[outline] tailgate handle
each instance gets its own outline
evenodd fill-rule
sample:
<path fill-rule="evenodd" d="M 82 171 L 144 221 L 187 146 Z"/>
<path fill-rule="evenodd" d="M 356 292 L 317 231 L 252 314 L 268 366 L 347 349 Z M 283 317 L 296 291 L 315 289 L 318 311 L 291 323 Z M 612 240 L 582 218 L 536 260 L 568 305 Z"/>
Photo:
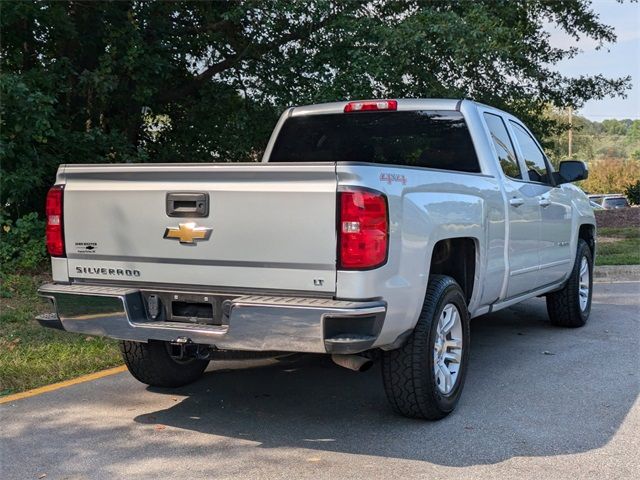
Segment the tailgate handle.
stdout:
<path fill-rule="evenodd" d="M 209 213 L 209 196 L 207 193 L 193 192 L 169 192 L 166 197 L 166 212 L 169 217 L 207 217 Z"/>

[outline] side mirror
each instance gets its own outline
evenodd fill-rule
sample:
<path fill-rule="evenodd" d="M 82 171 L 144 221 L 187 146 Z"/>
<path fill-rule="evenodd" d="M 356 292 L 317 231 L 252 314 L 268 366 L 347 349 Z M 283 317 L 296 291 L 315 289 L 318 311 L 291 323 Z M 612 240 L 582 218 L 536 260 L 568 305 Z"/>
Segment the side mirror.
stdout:
<path fill-rule="evenodd" d="M 556 184 L 561 184 L 574 182 L 587 179 L 588 177 L 588 169 L 585 162 L 574 160 L 569 160 L 560 162 L 559 170 L 555 176 Z"/>

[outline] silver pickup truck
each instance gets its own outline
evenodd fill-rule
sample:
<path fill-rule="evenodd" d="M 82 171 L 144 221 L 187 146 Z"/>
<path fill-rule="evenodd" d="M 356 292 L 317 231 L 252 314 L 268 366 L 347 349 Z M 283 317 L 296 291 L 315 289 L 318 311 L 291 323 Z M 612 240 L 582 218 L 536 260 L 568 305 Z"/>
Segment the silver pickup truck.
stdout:
<path fill-rule="evenodd" d="M 588 177 L 583 162 L 563 161 L 555 172 L 532 133 L 513 115 L 469 100 L 406 99 L 342 102 L 290 108 L 280 117 L 260 163 L 61 165 L 46 204 L 48 250 L 52 257 L 53 283 L 40 287 L 39 294 L 52 300 L 55 312 L 38 318 L 44 326 L 119 339 L 125 363 L 137 380 L 153 386 L 176 387 L 196 380 L 219 352 L 304 352 L 330 354 L 336 363 L 358 371 L 368 368 L 374 360 L 380 362 L 386 394 L 394 411 L 414 418 L 439 419 L 451 412 L 459 399 L 469 361 L 470 319 L 544 294 L 552 324 L 568 327 L 584 326 L 590 313 L 596 223 L 586 195 L 570 183 Z"/>

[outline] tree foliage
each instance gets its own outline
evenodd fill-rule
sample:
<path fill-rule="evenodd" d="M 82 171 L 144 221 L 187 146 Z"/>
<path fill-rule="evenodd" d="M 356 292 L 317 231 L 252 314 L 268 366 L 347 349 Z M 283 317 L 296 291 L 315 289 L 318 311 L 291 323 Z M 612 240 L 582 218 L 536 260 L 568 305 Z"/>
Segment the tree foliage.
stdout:
<path fill-rule="evenodd" d="M 589 163 L 589 174 L 588 179 L 579 184 L 587 193 L 600 193 L 604 194 L 619 193 L 623 193 L 630 184 L 637 182 L 640 177 L 640 161 L 632 159 L 624 160 L 617 158 L 605 158 Z"/>
<path fill-rule="evenodd" d="M 640 160 L 640 120 L 622 119 L 608 119 L 601 122 L 591 121 L 581 116 L 574 115 L 572 119 L 573 137 L 571 158 L 589 162 L 604 159 L 617 159 L 622 160 L 633 159 Z M 547 149 L 547 153 L 556 165 L 560 160 L 568 159 L 568 140 L 569 136 L 567 131 L 546 136 L 543 140 Z M 564 124 L 568 127 L 568 118 L 565 112 L 548 112 L 548 116 L 559 124 Z"/>
<path fill-rule="evenodd" d="M 574 115 L 572 119 L 573 134 L 572 155 L 568 156 L 568 132 L 555 133 L 544 138 L 547 153 L 553 163 L 557 166 L 559 162 L 570 158 L 587 162 L 589 170 L 589 177 L 586 181 L 580 182 L 580 186 L 589 193 L 600 194 L 621 193 L 631 184 L 640 182 L 640 120 L 622 119 L 624 120 L 610 119 L 601 122 L 591 121 L 583 117 Z M 566 112 L 552 111 L 546 114 L 558 123 L 567 122 Z"/>
<path fill-rule="evenodd" d="M 627 187 L 625 190 L 625 194 L 627 197 L 631 205 L 640 205 L 640 178 L 636 182 L 629 185 Z"/>
<path fill-rule="evenodd" d="M 0 277 L 4 278 L 8 274 L 19 272 L 37 272 L 47 258 L 46 246 L 43 240 L 45 235 L 45 222 L 38 218 L 37 213 L 32 212 L 14 221 L 0 217 L 0 259 Z"/>
<path fill-rule="evenodd" d="M 629 78 L 608 79 L 600 75 L 566 78 L 554 70 L 553 65 L 578 53 L 578 48 L 553 48 L 544 26 L 554 24 L 576 39 L 589 37 L 602 44 L 616 40 L 613 30 L 599 21 L 587 0 L 385 1 L 350 2 L 273 0 L 268 2 L 246 0 L 237 2 L 92 1 L 46 2 L 6 1 L 2 3 L 2 109 L 1 114 L 2 204 L 11 217 L 41 208 L 43 196 L 59 163 L 151 161 L 237 161 L 258 159 L 280 110 L 289 105 L 356 98 L 405 97 L 467 97 L 507 109 L 522 117 L 539 133 L 546 133 L 554 126 L 541 115 L 547 105 L 580 107 L 586 100 L 624 93 Z"/>

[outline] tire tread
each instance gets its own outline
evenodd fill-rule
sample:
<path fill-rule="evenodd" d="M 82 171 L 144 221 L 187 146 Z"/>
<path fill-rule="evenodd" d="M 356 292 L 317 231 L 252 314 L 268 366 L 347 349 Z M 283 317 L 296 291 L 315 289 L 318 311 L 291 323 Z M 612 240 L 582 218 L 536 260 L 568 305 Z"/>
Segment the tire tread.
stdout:
<path fill-rule="evenodd" d="M 591 252 L 587 244 L 583 239 L 579 239 L 577 248 L 576 257 L 572 271 L 568 280 L 564 288 L 556 292 L 549 293 L 546 297 L 547 312 L 551 323 L 557 326 L 571 328 L 576 328 L 584 326 L 588 318 L 590 307 L 589 303 L 586 313 L 580 310 L 578 288 L 579 290 L 579 273 L 582 256 L 586 256 L 589 264 L 590 272 L 590 282 L 592 282 L 593 269 Z M 589 290 L 592 291 L 592 283 Z"/>
<path fill-rule="evenodd" d="M 120 341 L 120 350 L 125 363 L 132 376 L 141 382 L 151 386 L 175 388 L 186 385 L 200 378 L 209 362 L 205 360 L 193 359 L 186 363 L 178 363 L 171 358 L 163 342 L 152 342 L 146 343 L 127 341 Z"/>
<path fill-rule="evenodd" d="M 382 362 L 382 373 L 385 392 L 393 410 L 398 413 L 407 417 L 434 420 L 440 419 L 451 413 L 442 409 L 435 398 L 435 394 L 426 380 L 425 371 L 426 349 L 430 346 L 428 341 L 433 320 L 443 294 L 452 287 L 456 288 L 462 297 L 461 287 L 450 277 L 442 275 L 431 275 L 428 286 L 420 313 L 418 321 L 412 334 L 400 348 L 383 353 Z M 465 367 L 461 373 L 460 387 L 464 381 Z"/>

